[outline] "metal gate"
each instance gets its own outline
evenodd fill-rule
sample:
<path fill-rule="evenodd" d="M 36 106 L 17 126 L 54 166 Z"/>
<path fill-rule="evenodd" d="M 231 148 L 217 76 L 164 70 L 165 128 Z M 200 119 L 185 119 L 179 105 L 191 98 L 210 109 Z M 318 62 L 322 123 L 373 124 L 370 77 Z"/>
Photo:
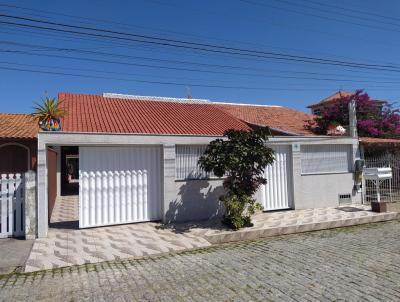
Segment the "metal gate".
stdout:
<path fill-rule="evenodd" d="M 24 182 L 23 177 L 19 174 L 1 174 L 0 217 L 0 238 L 4 238 L 14 236 L 20 236 L 24 235 Z"/>
<path fill-rule="evenodd" d="M 291 145 L 274 145 L 270 146 L 275 152 L 275 159 L 274 163 L 266 168 L 265 175 L 268 183 L 262 187 L 262 199 L 264 210 L 270 210 L 289 209 L 292 205 L 292 182 L 291 171 L 292 167 L 291 158 Z"/>
<path fill-rule="evenodd" d="M 380 187 L 380 195 L 382 201 L 391 202 L 400 202 L 400 154 L 388 154 L 390 153 L 379 156 L 365 156 L 365 164 L 366 168 L 380 168 L 387 167 L 392 169 L 392 179 L 381 182 Z M 369 203 L 372 201 L 376 200 L 376 187 L 374 182 L 367 179 L 364 183 L 364 202 Z"/>
<path fill-rule="evenodd" d="M 156 220 L 161 218 L 161 147 L 145 147 L 79 147 L 80 160 L 79 181 L 80 185 L 79 200 L 79 228 Z"/>

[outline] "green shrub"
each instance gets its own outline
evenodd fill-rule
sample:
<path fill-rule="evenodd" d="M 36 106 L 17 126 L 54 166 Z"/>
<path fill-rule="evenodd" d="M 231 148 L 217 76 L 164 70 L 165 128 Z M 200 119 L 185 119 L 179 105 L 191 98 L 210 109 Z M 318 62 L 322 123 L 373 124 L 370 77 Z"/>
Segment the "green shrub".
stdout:
<path fill-rule="evenodd" d="M 232 194 L 229 194 L 222 197 L 226 212 L 224 218 L 223 222 L 232 228 L 236 230 L 244 227 L 248 227 L 252 226 L 251 220 L 251 216 L 258 210 L 262 210 L 264 208 L 256 200 L 246 195 L 242 195 L 240 196 Z"/>
<path fill-rule="evenodd" d="M 225 177 L 224 184 L 227 194 L 221 198 L 225 206 L 226 212 L 224 219 L 225 222 L 235 229 L 251 225 L 251 217 L 257 209 L 261 207 L 252 197 L 261 185 L 265 184 L 264 171 L 266 166 L 273 163 L 274 159 L 274 153 L 272 149 L 267 147 L 265 143 L 268 139 L 269 129 L 265 128 L 259 128 L 251 131 L 235 130 L 229 130 L 224 133 L 225 139 L 217 139 L 211 142 L 207 147 L 204 153 L 199 160 L 199 166 L 207 172 L 213 172 L 215 176 L 221 177 Z"/>

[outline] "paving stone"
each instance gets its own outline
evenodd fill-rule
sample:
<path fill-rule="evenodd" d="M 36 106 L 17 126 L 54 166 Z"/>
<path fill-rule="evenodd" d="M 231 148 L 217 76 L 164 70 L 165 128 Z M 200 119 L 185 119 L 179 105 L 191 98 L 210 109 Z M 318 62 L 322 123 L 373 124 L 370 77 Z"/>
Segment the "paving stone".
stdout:
<path fill-rule="evenodd" d="M 225 244 L 205 248 L 200 250 L 183 252 L 178 254 L 85 265 L 28 274 L 15 274 L 3 276 L 0 280 L 0 301 L 195 301 L 400 301 L 400 221 L 387 222 L 332 230 L 326 230 L 309 233 L 295 234 L 253 241 Z"/>

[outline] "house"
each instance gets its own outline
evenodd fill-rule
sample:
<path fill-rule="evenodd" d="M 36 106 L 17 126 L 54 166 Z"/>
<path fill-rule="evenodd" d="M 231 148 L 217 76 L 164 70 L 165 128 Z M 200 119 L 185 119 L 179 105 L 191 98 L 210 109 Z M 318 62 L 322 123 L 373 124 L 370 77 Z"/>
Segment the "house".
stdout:
<path fill-rule="evenodd" d="M 222 180 L 206 174 L 198 168 L 197 161 L 209 142 L 222 137 L 225 130 L 230 129 L 246 130 L 262 126 L 270 127 L 272 136 L 267 144 L 276 151 L 274 164 L 266 169 L 267 184 L 260 189 L 255 196 L 263 205 L 265 210 L 299 209 L 337 206 L 342 203 L 358 203 L 362 200 L 355 184 L 353 170 L 354 162 L 359 155 L 357 138 L 316 136 L 304 129 L 304 120 L 310 115 L 278 106 L 246 105 L 213 102 L 205 100 L 116 95 L 112 94 L 92 95 L 60 93 L 59 98 L 68 114 L 62 121 L 62 130 L 58 132 L 41 131 L 38 136 L 38 237 L 47 236 L 49 210 L 52 202 L 49 193 L 50 182 L 54 180 L 57 195 L 66 194 L 78 189 L 79 199 L 79 224 L 80 228 L 156 220 L 167 222 L 208 219 L 219 216 L 224 212 L 218 197 L 223 193 Z M 56 163 L 49 154 L 49 148 L 57 153 Z"/>
<path fill-rule="evenodd" d="M 39 130 L 36 122 L 27 114 L 16 114 L 0 113 L 0 174 L 10 174 L 23 173 L 29 170 L 36 170 L 37 154 L 37 135 Z"/>
<path fill-rule="evenodd" d="M 322 109 L 328 105 L 332 102 L 340 98 L 344 97 L 348 97 L 354 94 L 354 92 L 344 91 L 340 91 L 340 90 L 335 93 L 334 94 L 323 99 L 317 103 L 306 106 L 311 110 L 311 114 L 317 115 L 321 115 Z M 377 105 L 378 106 L 382 107 L 386 102 L 387 101 L 379 100 L 374 100 L 374 101 Z"/>
<path fill-rule="evenodd" d="M 398 153 L 398 147 L 400 144 L 400 140 L 392 138 L 370 137 L 359 137 L 360 149 L 362 156 L 367 155 L 371 155 L 378 156 L 387 153 Z M 339 98 L 352 96 L 355 93 L 347 91 L 339 91 L 334 94 L 326 98 L 315 104 L 306 107 L 311 109 L 311 114 L 316 115 L 320 115 L 323 109 L 330 104 Z M 388 101 L 381 100 L 371 100 L 381 111 L 383 107 Z M 342 126 L 347 127 L 347 124 Z"/>

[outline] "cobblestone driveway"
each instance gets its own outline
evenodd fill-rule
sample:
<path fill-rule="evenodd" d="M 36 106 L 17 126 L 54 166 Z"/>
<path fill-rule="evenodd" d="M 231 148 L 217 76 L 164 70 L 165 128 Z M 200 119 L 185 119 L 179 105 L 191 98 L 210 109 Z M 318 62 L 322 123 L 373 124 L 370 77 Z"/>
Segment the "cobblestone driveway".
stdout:
<path fill-rule="evenodd" d="M 256 241 L 221 245 L 200 250 L 144 259 L 88 265 L 22 275 L 11 275 L 0 279 L 0 299 L 6 301 L 89 301 L 260 301 L 400 301 L 400 221 L 295 235 L 291 235 Z"/>

